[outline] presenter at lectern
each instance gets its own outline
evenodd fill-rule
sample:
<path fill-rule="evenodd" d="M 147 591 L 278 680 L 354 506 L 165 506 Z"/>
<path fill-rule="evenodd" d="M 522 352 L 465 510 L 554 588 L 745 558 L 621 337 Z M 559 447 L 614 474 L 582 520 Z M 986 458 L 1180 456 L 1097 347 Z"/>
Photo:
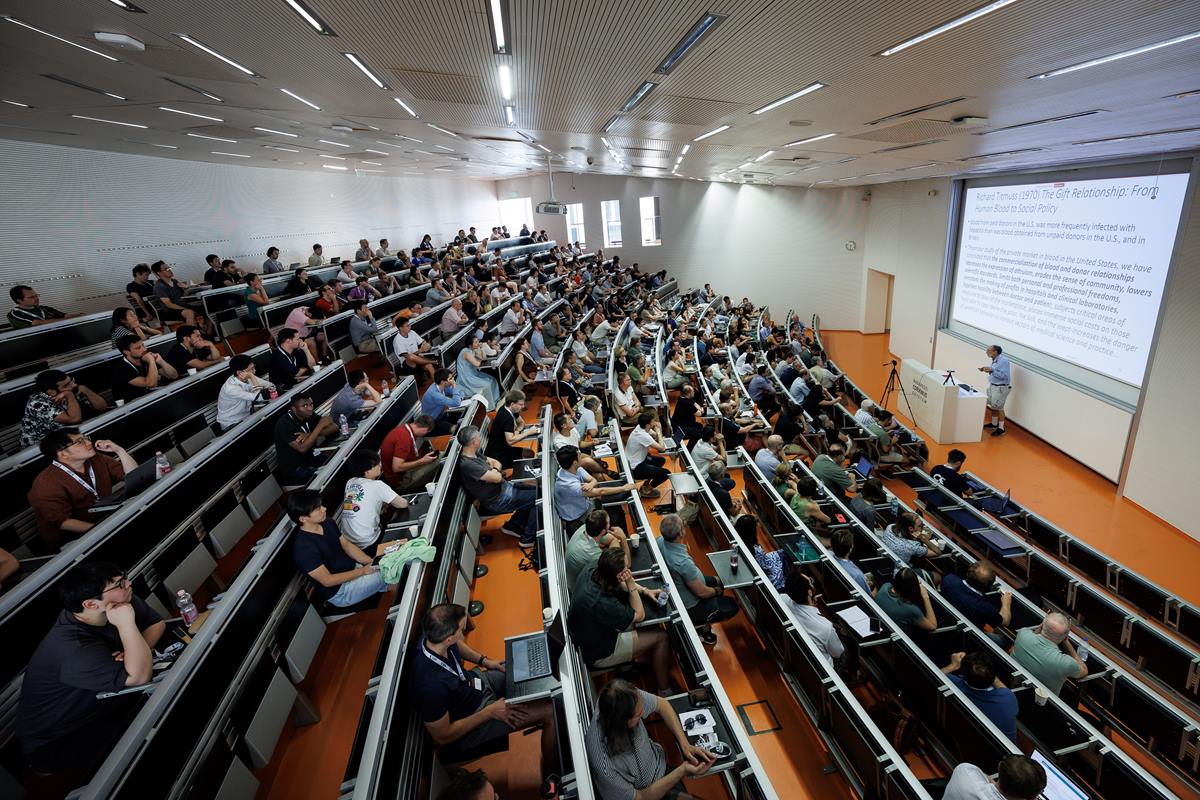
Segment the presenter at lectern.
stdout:
<path fill-rule="evenodd" d="M 980 371 L 988 374 L 989 382 L 987 393 L 987 405 L 990 411 L 991 421 L 983 427 L 993 429 L 991 435 L 997 437 L 1005 434 L 1005 416 L 1004 407 L 1011 388 L 1011 368 L 1009 358 L 1003 355 L 1002 348 L 995 344 L 988 347 L 986 352 L 991 360 L 991 365 L 978 368 Z"/>

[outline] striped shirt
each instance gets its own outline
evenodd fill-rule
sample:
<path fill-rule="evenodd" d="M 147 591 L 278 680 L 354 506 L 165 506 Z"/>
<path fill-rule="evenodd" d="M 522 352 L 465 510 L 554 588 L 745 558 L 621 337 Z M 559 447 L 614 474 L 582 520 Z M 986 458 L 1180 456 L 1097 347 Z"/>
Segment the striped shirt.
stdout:
<path fill-rule="evenodd" d="M 31 327 L 33 323 L 48 320 L 66 318 L 64 313 L 48 306 L 40 305 L 28 309 L 17 306 L 7 313 L 7 318 L 14 329 L 19 329 Z"/>
<path fill-rule="evenodd" d="M 585 738 L 585 745 L 593 780 L 598 794 L 606 800 L 635 800 L 638 791 L 646 788 L 664 776 L 667 770 L 666 758 L 662 747 L 650 738 L 643 721 L 639 722 L 630 732 L 630 749 L 611 755 L 598 717 L 592 721 Z M 657 698 L 653 695 L 638 689 L 642 709 L 642 721 L 649 716 L 657 710 Z"/>

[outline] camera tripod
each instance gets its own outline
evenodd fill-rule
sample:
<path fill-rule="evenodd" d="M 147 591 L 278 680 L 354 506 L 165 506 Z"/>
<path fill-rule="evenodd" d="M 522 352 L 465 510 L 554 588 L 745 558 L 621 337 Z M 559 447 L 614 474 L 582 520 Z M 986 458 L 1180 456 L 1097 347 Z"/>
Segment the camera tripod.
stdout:
<path fill-rule="evenodd" d="M 915 421 L 911 406 L 896 367 L 898 362 L 895 358 L 880 366 L 890 367 L 890 371 L 884 389 L 881 399 L 880 407 L 886 409 L 888 403 L 894 392 L 898 389 L 903 399 L 908 410 L 909 419 Z"/>

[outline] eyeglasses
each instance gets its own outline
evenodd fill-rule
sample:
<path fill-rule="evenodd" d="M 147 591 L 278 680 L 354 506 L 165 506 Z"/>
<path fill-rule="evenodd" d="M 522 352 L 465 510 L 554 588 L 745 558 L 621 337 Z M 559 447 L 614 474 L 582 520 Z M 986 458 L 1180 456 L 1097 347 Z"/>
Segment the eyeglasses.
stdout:
<path fill-rule="evenodd" d="M 114 585 L 106 587 L 102 591 L 102 595 L 108 592 L 116 590 L 123 590 L 127 588 L 132 584 L 129 578 L 122 574 L 115 579 Z"/>
<path fill-rule="evenodd" d="M 64 447 L 60 449 L 60 452 L 64 451 L 75 445 L 82 444 L 91 444 L 93 440 L 89 436 L 81 435 L 73 440 Z"/>

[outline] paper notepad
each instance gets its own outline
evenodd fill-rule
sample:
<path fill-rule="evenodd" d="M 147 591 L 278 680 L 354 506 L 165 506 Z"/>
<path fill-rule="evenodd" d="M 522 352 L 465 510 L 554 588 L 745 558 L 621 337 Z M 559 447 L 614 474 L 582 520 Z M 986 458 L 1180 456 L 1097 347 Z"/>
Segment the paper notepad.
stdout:
<path fill-rule="evenodd" d="M 858 605 L 844 609 L 836 610 L 837 615 L 845 622 L 861 637 L 869 637 L 872 633 L 871 619 Z"/>
<path fill-rule="evenodd" d="M 608 444 L 597 444 L 593 451 L 593 455 L 597 457 L 603 457 L 612 456 L 613 452 L 612 448 Z"/>

